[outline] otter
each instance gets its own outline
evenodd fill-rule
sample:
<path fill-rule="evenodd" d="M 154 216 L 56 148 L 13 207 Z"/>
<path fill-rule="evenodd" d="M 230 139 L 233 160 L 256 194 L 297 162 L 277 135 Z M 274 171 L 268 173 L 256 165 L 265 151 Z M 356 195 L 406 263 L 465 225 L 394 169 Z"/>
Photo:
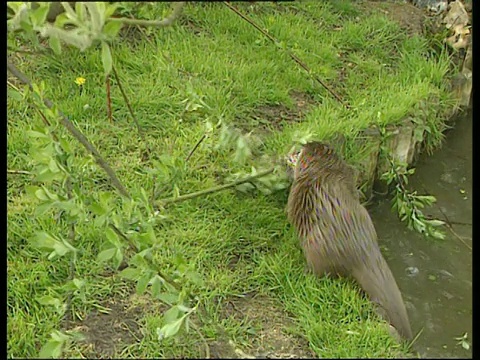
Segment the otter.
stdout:
<path fill-rule="evenodd" d="M 292 158 L 294 165 L 293 183 L 289 195 L 287 209 L 288 219 L 294 227 L 301 242 L 308 268 L 318 276 L 329 275 L 346 277 L 351 275 L 356 280 L 372 301 L 380 305 L 381 314 L 398 332 L 404 339 L 411 340 L 412 333 L 406 309 L 401 294 L 394 277 L 378 246 L 375 228 L 365 207 L 361 204 L 355 182 L 355 170 L 346 163 L 329 145 L 316 141 L 305 144 L 298 154 Z"/>

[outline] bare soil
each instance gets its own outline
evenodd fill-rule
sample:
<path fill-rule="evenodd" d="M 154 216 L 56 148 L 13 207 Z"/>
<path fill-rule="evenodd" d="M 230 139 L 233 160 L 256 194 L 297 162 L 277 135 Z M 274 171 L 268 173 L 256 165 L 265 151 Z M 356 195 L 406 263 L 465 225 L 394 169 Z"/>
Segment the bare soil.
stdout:
<path fill-rule="evenodd" d="M 135 295 L 131 295 L 130 298 L 121 300 L 114 298 L 108 299 L 102 306 L 108 310 L 104 312 L 96 310 L 87 315 L 84 319 L 65 324 L 65 328 L 69 330 L 76 330 L 81 332 L 85 338 L 82 342 L 77 344 L 82 350 L 82 354 L 87 358 L 112 358 L 121 351 L 124 347 L 137 342 L 143 338 L 141 320 L 144 316 L 146 307 L 153 307 L 152 300 Z M 156 304 L 156 307 L 161 309 L 162 305 Z"/>
<path fill-rule="evenodd" d="M 424 29 L 425 12 L 421 9 L 409 3 L 389 1 L 365 1 L 360 4 L 366 15 L 374 10 L 379 10 L 392 20 L 398 23 L 401 27 L 407 31 L 407 34 L 411 36 L 417 34 L 421 34 Z"/>

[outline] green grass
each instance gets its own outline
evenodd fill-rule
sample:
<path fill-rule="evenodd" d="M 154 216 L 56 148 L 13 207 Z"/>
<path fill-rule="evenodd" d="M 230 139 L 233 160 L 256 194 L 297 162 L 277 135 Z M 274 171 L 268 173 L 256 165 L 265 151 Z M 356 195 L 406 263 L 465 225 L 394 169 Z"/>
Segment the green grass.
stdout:
<path fill-rule="evenodd" d="M 277 111 L 295 109 L 297 100 L 292 97 L 293 91 L 304 95 L 311 103 L 300 119 L 286 118 L 280 131 L 261 132 L 261 152 L 270 156 L 285 154 L 297 137 L 309 133 L 326 140 L 338 132 L 351 141 L 346 159 L 354 164 L 363 161 L 355 151 L 355 134 L 372 125 L 396 124 L 406 117 L 424 117 L 432 129 L 434 143 L 445 119 L 438 116 L 451 105 L 447 84 L 449 60 L 445 55 L 432 56 L 427 40 L 419 36 L 408 37 L 397 24 L 378 12 L 362 17 L 363 9 L 350 1 L 314 2 L 238 4 L 239 8 L 293 50 L 314 72 L 353 107 L 347 111 L 284 53 L 222 4 L 189 4 L 181 21 L 167 29 L 147 29 L 148 41 L 142 35 L 118 41 L 113 47 L 115 63 L 138 119 L 147 134 L 145 143 L 140 139 L 116 84 L 112 84 L 112 95 L 115 123 L 110 123 L 106 117 L 104 80 L 99 51 L 65 50 L 59 58 L 35 56 L 16 59 L 17 66 L 36 82 L 46 83 L 46 96 L 54 101 L 98 148 L 132 194 L 139 194 L 141 186 L 150 195 L 155 185 L 163 187 L 162 197 L 172 196 L 174 185 L 184 194 L 217 185 L 220 179 L 249 168 L 252 163 L 237 164 L 230 151 L 217 149 L 219 130 L 204 141 L 186 165 L 185 157 L 205 131 L 206 122 L 237 125 L 256 132 L 257 124 L 252 117 L 262 106 Z M 206 343 L 233 341 L 235 347 L 254 354 L 259 345 L 259 333 L 268 328 L 272 312 L 287 324 L 280 330 L 296 347 L 292 352 L 328 357 L 394 357 L 408 352 L 405 346 L 395 344 L 381 321 L 353 282 L 346 280 L 318 279 L 304 273 L 304 261 L 296 238 L 285 217 L 286 192 L 248 195 L 227 191 L 170 206 L 163 214 L 168 218 L 154 229 L 160 246 L 153 256 L 154 262 L 168 269 L 174 256 L 181 253 L 205 282 L 191 289 L 199 299 L 202 311 L 194 317 L 197 329 L 159 345 L 155 329 L 162 326 L 162 303 L 130 295 L 135 285 L 116 276 L 95 258 L 107 246 L 103 230 L 86 223 L 77 224 L 76 246 L 80 249 L 74 276 L 86 281 L 85 300 L 74 294 L 69 315 L 74 315 L 78 324 L 88 327 L 90 315 L 114 303 L 136 310 L 133 322 L 141 329 L 123 338 L 111 356 L 154 357 L 202 357 Z M 29 176 L 13 175 L 8 178 L 8 357 L 35 357 L 53 330 L 63 329 L 62 317 L 53 306 L 39 304 L 42 296 L 64 297 L 70 262 L 65 258 L 51 260 L 31 243 L 36 231 L 43 230 L 67 237 L 68 227 L 58 222 L 53 213 L 35 217 L 35 203 L 25 192 L 31 182 Z M 8 169 L 30 170 L 34 164 L 27 130 L 41 125 L 39 115 L 25 104 L 8 97 Z M 81 166 L 80 162 L 87 157 L 83 148 L 72 138 L 77 169 L 82 169 L 82 191 L 88 195 L 109 190 L 103 171 L 96 165 Z M 244 306 L 257 310 L 245 317 L 239 312 L 226 316 L 229 301 L 245 294 L 254 294 L 268 302 L 244 300 Z M 65 349 L 68 357 L 103 355 L 78 342 Z M 140 15 L 153 19 L 165 15 L 165 3 L 146 4 Z M 172 176 L 162 179 L 157 164 L 174 158 Z M 82 95 L 73 80 L 80 75 L 87 79 Z M 140 157 L 147 144 L 154 151 L 144 163 Z M 188 111 L 187 104 L 203 105 L 194 111 Z"/>

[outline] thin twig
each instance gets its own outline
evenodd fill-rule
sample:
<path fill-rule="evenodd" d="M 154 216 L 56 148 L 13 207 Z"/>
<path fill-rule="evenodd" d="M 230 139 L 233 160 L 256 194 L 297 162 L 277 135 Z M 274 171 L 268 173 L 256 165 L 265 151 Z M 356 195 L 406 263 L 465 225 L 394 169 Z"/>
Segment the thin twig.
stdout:
<path fill-rule="evenodd" d="M 47 118 L 46 117 L 40 109 L 36 106 L 35 107 L 35 108 L 37 112 L 40 116 L 42 119 L 42 120 L 47 127 L 50 127 L 51 125 Z M 58 138 L 55 133 L 52 132 L 50 133 L 53 139 L 57 142 L 59 141 Z"/>
<path fill-rule="evenodd" d="M 112 183 L 122 195 L 128 198 L 131 198 L 127 190 L 116 176 L 115 172 L 104 159 L 103 159 L 98 151 L 88 140 L 62 112 L 58 109 L 58 113 L 60 116 L 60 121 L 67 129 L 93 156 L 97 162 L 105 171 L 110 178 Z M 31 81 L 11 63 L 7 60 L 7 68 L 18 80 L 27 85 L 33 92 L 33 89 Z M 44 98 L 44 104 L 51 109 L 55 106 L 49 99 Z"/>
<path fill-rule="evenodd" d="M 454 231 L 452 224 L 448 217 L 445 213 L 437 203 L 432 204 L 436 207 L 443 216 L 444 218 L 446 227 L 450 230 L 452 234 L 470 250 L 472 250 L 472 247 L 465 242 L 463 238 Z M 422 187 L 425 193 L 428 193 L 427 190 L 423 187 Z"/>
<path fill-rule="evenodd" d="M 111 124 L 112 122 L 113 124 L 112 113 L 111 100 L 110 77 L 109 75 L 106 75 L 105 81 L 106 89 L 106 98 L 107 112 L 107 116 Z"/>
<path fill-rule="evenodd" d="M 197 142 L 186 158 L 185 161 L 186 162 L 188 162 L 190 158 L 202 142 L 203 142 L 207 135 L 205 134 L 203 134 L 203 135 Z"/>
<path fill-rule="evenodd" d="M 408 345 L 408 348 L 411 349 L 413 345 L 420 337 L 424 330 L 423 326 L 421 329 L 416 335 L 413 339 Z"/>
<path fill-rule="evenodd" d="M 234 187 L 241 184 L 249 182 L 254 179 L 262 177 L 274 172 L 275 168 L 274 167 L 267 170 L 260 172 L 255 175 L 239 180 L 233 182 L 228 184 L 218 186 L 208 189 L 176 197 L 168 198 L 156 201 L 156 205 L 160 206 L 164 206 L 168 204 L 179 202 L 195 198 L 201 196 L 221 191 L 230 188 Z"/>
<path fill-rule="evenodd" d="M 180 15 L 186 2 L 177 2 L 172 5 L 173 9 L 171 14 L 167 17 L 159 21 L 157 20 L 129 19 L 131 18 L 109 18 L 110 21 L 120 22 L 126 25 L 152 26 L 153 27 L 164 27 L 172 25 L 174 22 Z"/>
<path fill-rule="evenodd" d="M 435 205 L 437 208 L 442 214 L 445 220 L 445 224 L 446 226 L 457 239 L 461 242 L 470 250 L 472 250 L 472 247 L 467 244 L 462 237 L 455 232 L 451 223 L 448 217 L 441 208 L 441 207 L 436 204 Z"/>
<path fill-rule="evenodd" d="M 34 175 L 34 173 L 28 171 L 20 170 L 11 170 L 7 169 L 7 173 L 9 174 L 18 175 Z"/>
<path fill-rule="evenodd" d="M 115 66 L 112 66 L 112 71 L 117 82 L 117 84 L 121 92 L 125 102 L 132 117 L 137 127 L 138 132 L 142 139 L 145 140 L 145 136 L 143 131 L 135 115 L 132 107 L 124 90 L 117 72 Z"/>
<path fill-rule="evenodd" d="M 210 349 L 207 341 L 196 324 L 192 321 L 190 321 L 190 325 L 197 333 L 203 342 L 205 347 L 205 355 L 204 353 L 205 359 L 210 359 Z M 188 318 L 187 321 L 189 321 Z"/>
<path fill-rule="evenodd" d="M 322 86 L 337 100 L 344 106 L 348 109 L 351 107 L 337 94 L 318 77 L 312 71 L 303 61 L 290 50 L 285 48 L 285 50 L 290 57 L 305 70 L 307 71 L 310 76 L 314 79 Z M 243 14 L 237 9 L 231 5 L 226 1 L 223 2 L 227 7 L 253 26 L 276 45 L 280 44 L 278 40 L 277 40 L 269 34 L 258 25 L 254 21 Z"/>
<path fill-rule="evenodd" d="M 133 251 L 138 251 L 137 247 L 133 241 L 119 230 L 114 224 L 110 223 L 109 226 L 114 232 L 126 242 L 128 243 L 130 247 Z M 177 290 L 180 290 L 179 286 L 173 281 L 174 280 L 157 268 L 159 267 L 152 263 L 152 267 L 155 267 L 156 270 L 158 275 L 166 282 L 170 285 Z M 125 264 L 128 266 L 126 263 Z"/>
<path fill-rule="evenodd" d="M 137 251 L 138 250 L 137 247 L 130 238 L 129 238 L 118 229 L 115 225 L 110 223 L 109 226 L 114 232 L 126 242 L 130 245 L 130 247 L 133 251 Z"/>
<path fill-rule="evenodd" d="M 11 87 L 18 92 L 22 91 L 12 83 L 11 82 L 7 80 L 7 84 Z"/>
<path fill-rule="evenodd" d="M 68 280 L 71 281 L 75 278 L 75 274 L 76 252 L 73 252 L 69 261 L 70 263 L 68 276 Z M 74 246 L 75 240 L 75 222 L 71 222 L 68 237 L 71 245 Z M 73 197 L 72 192 L 72 180 L 69 175 L 66 180 L 67 197 L 70 201 Z M 72 300 L 72 292 L 69 292 L 67 297 L 66 304 L 66 309 L 65 314 L 67 314 L 71 308 Z"/>
<path fill-rule="evenodd" d="M 48 55 L 50 54 L 48 50 L 48 49 L 32 51 L 33 50 L 28 50 L 16 49 L 12 47 L 8 46 L 7 45 L 7 50 L 15 53 L 19 53 L 29 55 Z"/>
<path fill-rule="evenodd" d="M 464 222 L 454 221 L 450 220 L 450 224 L 455 225 L 470 226 L 472 226 L 472 223 L 468 223 Z"/>

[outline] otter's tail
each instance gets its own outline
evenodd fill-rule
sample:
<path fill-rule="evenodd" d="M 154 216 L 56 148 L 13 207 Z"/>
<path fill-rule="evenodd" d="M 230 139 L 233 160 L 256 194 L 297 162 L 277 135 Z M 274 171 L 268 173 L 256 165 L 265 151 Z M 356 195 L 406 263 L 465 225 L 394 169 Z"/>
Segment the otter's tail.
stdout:
<path fill-rule="evenodd" d="M 362 288 L 369 296 L 372 302 L 376 302 L 381 306 L 387 321 L 394 326 L 401 336 L 408 340 L 412 340 L 412 332 L 404 302 L 399 289 L 391 271 L 387 263 L 380 252 L 380 248 L 376 247 L 376 254 L 371 254 L 367 257 L 367 261 L 355 267 L 352 274 Z"/>

